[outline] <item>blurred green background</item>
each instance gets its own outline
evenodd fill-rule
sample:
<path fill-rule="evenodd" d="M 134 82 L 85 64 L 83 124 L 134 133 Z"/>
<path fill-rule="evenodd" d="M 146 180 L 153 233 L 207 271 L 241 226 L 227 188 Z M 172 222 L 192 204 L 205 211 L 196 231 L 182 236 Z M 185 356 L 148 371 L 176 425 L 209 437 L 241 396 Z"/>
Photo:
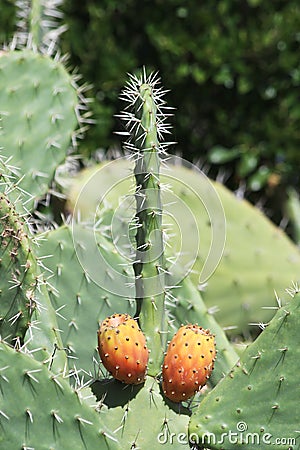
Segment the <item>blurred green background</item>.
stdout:
<path fill-rule="evenodd" d="M 260 206 L 274 222 L 287 228 L 288 233 L 299 243 L 300 101 L 300 0 L 223 0 L 206 2 L 197 0 L 121 0 L 65 0 L 63 7 L 68 28 L 61 41 L 62 52 L 69 53 L 71 65 L 77 67 L 85 82 L 93 84 L 86 94 L 95 99 L 91 106 L 96 124 L 90 128 L 79 149 L 85 157 L 94 157 L 96 149 L 106 151 L 122 146 L 115 132 L 123 127 L 114 116 L 122 107 L 118 97 L 127 77 L 127 72 L 134 72 L 143 66 L 150 70 L 159 70 L 163 83 L 170 91 L 167 95 L 168 104 L 177 108 L 173 120 L 173 138 L 179 143 L 169 151 L 178 153 L 186 159 L 200 164 L 212 178 L 221 178 L 226 185 Z M 0 0 L 0 40 L 7 43 L 15 30 L 14 1 Z"/>

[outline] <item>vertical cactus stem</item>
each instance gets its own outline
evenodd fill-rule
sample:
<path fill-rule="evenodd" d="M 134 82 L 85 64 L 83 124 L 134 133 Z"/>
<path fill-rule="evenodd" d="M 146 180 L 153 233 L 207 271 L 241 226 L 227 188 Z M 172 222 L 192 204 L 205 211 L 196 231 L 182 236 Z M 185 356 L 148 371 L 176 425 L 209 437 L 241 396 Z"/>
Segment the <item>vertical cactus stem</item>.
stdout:
<path fill-rule="evenodd" d="M 164 116 L 161 110 L 164 102 L 161 98 L 164 92 L 156 86 L 159 80 L 154 74 L 147 77 L 144 70 L 143 75 L 139 78 L 133 76 L 122 94 L 122 98 L 129 103 L 130 112 L 126 111 L 120 116 L 125 121 L 130 137 L 127 143 L 129 149 L 135 151 L 135 167 L 134 172 L 136 183 L 135 197 L 136 201 L 136 214 L 135 218 L 136 230 L 136 256 L 134 265 L 136 292 L 137 309 L 136 313 L 141 327 L 147 338 L 147 344 L 150 351 L 148 370 L 149 375 L 156 376 L 160 371 L 166 342 L 167 330 L 167 320 L 165 311 L 164 248 L 162 225 L 162 208 L 159 175 L 160 177 L 160 140 L 163 134 L 167 129 L 164 124 Z"/>
<path fill-rule="evenodd" d="M 31 3 L 31 8 L 29 20 L 29 25 L 30 33 L 32 37 L 32 41 L 33 45 L 37 48 L 39 48 L 42 41 L 42 33 L 41 26 L 42 8 L 43 8 L 41 0 L 32 0 Z"/>

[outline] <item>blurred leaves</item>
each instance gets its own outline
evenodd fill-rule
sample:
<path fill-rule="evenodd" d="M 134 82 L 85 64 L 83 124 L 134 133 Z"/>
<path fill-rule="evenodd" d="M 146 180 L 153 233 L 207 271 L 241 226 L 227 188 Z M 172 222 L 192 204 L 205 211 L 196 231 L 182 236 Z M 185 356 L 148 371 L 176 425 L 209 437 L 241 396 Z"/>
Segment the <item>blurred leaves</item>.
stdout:
<path fill-rule="evenodd" d="M 292 234 L 295 242 L 299 245 L 300 245 L 300 197 L 296 190 L 293 188 L 289 188 L 288 191 L 288 200 L 286 206 L 287 211 L 287 215 L 292 225 Z"/>
<path fill-rule="evenodd" d="M 264 164 L 274 171 L 279 153 L 289 165 L 282 164 L 275 169 L 290 179 L 298 180 L 298 173 L 294 167 L 299 164 L 299 122 L 300 114 L 298 89 L 300 82 L 300 65 L 298 56 L 300 48 L 300 8 L 298 0 L 264 2 L 257 0 L 224 0 L 200 3 L 194 0 L 158 0 L 139 2 L 135 0 L 103 0 L 99 3 L 95 0 L 65 0 L 65 11 L 70 30 L 64 35 L 63 50 L 70 52 L 73 63 L 79 66 L 80 71 L 94 86 L 92 93 L 96 100 L 93 107 L 98 124 L 88 135 L 90 153 L 98 147 L 106 148 L 120 144 L 112 132 L 121 126 L 111 117 L 119 111 L 118 95 L 125 79 L 126 73 L 144 65 L 150 70 L 159 70 L 165 86 L 169 88 L 168 103 L 176 107 L 175 139 L 179 142 L 176 148 L 187 159 L 191 160 L 200 156 L 205 158 L 212 147 L 234 149 L 226 152 L 210 153 L 215 158 L 220 157 L 220 164 L 237 153 L 236 148 L 244 147 L 241 158 L 235 158 L 234 169 L 238 178 L 246 176 Z M 263 184 L 262 178 L 266 171 L 261 167 L 258 176 Z M 257 188 L 258 182 L 254 180 L 249 183 Z M 258 146 L 259 152 L 252 152 Z"/>
<path fill-rule="evenodd" d="M 0 18 L 0 43 L 7 43 L 15 30 L 14 28 L 16 19 L 15 18 L 15 10 L 14 1 L 12 0 L 0 0 L 0 13 L 1 11 Z"/>

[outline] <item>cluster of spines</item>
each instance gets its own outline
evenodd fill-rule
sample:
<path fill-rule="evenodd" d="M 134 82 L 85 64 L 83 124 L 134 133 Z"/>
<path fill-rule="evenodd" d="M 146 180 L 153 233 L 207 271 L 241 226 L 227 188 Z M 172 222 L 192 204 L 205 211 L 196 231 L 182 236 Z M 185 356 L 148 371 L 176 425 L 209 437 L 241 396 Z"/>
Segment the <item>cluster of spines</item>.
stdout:
<path fill-rule="evenodd" d="M 63 13 L 60 8 L 64 1 L 60 0 L 17 0 L 16 5 L 17 27 L 18 31 L 15 33 L 13 41 L 15 46 L 19 48 L 24 48 L 24 46 L 34 48 L 39 51 L 51 55 L 57 51 L 58 41 L 61 35 L 67 30 L 67 26 L 60 22 L 63 17 Z"/>
<path fill-rule="evenodd" d="M 144 146 L 148 130 L 144 128 L 140 117 L 139 116 L 144 103 L 143 97 L 141 93 L 141 86 L 146 85 L 151 86 L 151 95 L 156 108 L 156 113 L 154 117 L 158 139 L 156 148 L 160 156 L 167 156 L 167 147 L 176 142 L 165 142 L 165 135 L 170 134 L 171 125 L 167 123 L 167 118 L 173 115 L 167 112 L 174 109 L 167 106 L 164 97 L 168 90 L 164 90 L 160 85 L 161 81 L 157 72 L 147 76 L 145 67 L 140 75 L 129 74 L 129 79 L 119 98 L 128 104 L 126 107 L 118 116 L 124 123 L 127 131 L 116 133 L 129 138 L 124 144 L 124 149 L 129 152 L 129 156 L 139 157 L 139 152 Z"/>

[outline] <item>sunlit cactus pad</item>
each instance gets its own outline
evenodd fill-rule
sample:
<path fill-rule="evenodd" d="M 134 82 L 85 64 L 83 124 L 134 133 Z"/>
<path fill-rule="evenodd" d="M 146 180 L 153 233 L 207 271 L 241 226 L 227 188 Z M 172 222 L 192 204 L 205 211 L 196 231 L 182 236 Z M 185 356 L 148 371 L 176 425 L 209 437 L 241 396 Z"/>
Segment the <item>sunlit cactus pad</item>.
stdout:
<path fill-rule="evenodd" d="M 61 63 L 48 57 L 29 50 L 2 52 L 0 59 L 0 142 L 1 152 L 7 157 L 12 156 L 10 164 L 18 168 L 20 178 L 25 177 L 20 181 L 20 186 L 31 194 L 34 200 L 38 199 L 47 192 L 49 184 L 57 167 L 65 158 L 77 125 L 76 113 L 78 105 L 77 93 L 72 78 Z"/>
<path fill-rule="evenodd" d="M 56 450 L 71 450 L 76 449 L 81 450 L 107 448 L 114 450 L 120 449 L 116 439 L 106 426 L 97 412 L 91 408 L 91 401 L 97 403 L 95 399 L 86 400 L 82 397 L 89 394 L 80 393 L 80 385 L 76 393 L 70 386 L 68 380 L 53 374 L 43 365 L 35 361 L 32 357 L 16 351 L 1 342 L 0 347 L 0 421 L 1 425 L 0 442 L 0 448 L 7 450 L 25 449 Z"/>
<path fill-rule="evenodd" d="M 299 348 L 300 332 L 300 308 L 298 287 L 289 291 L 294 297 L 290 303 L 279 309 L 270 324 L 260 336 L 246 349 L 239 362 L 216 388 L 208 394 L 192 417 L 190 425 L 190 431 L 193 441 L 200 443 L 199 448 L 221 449 L 240 448 L 247 450 L 275 445 L 279 449 L 299 449 L 299 436 L 300 410 L 296 403 L 298 398 L 299 386 L 300 352 Z"/>
<path fill-rule="evenodd" d="M 114 270 L 127 270 L 122 264 L 124 260 L 113 252 L 111 244 L 103 239 L 100 234 L 83 225 L 77 225 L 72 229 L 68 224 L 57 229 L 46 233 L 39 247 L 39 255 L 43 260 L 48 269 L 49 279 L 48 291 L 53 307 L 57 314 L 58 327 L 62 331 L 61 336 L 65 348 L 69 357 L 69 365 L 70 369 L 75 366 L 79 369 L 83 369 L 83 375 L 88 375 L 88 379 L 93 376 L 98 376 L 97 332 L 99 327 L 99 323 L 109 315 L 118 312 L 134 315 L 134 304 L 129 297 L 116 295 L 111 291 L 103 289 L 100 283 L 94 280 L 87 269 L 92 266 L 95 270 L 94 275 L 99 271 L 99 277 L 105 276 L 111 283 L 111 287 L 116 288 L 117 282 L 112 278 Z M 106 268 L 99 261 L 99 249 L 105 247 L 109 258 L 109 266 L 105 275 Z M 98 240 L 99 247 L 94 239 Z M 78 256 L 83 257 L 78 261 Z"/>

